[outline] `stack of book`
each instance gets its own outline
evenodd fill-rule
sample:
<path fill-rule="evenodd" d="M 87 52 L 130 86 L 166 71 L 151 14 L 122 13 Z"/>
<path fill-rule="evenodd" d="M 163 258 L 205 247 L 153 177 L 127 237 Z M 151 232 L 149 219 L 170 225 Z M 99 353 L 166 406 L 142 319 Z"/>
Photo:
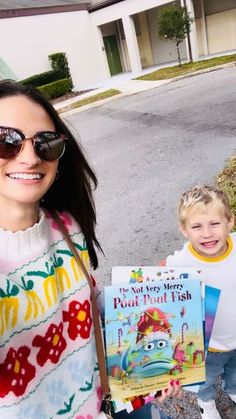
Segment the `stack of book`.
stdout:
<path fill-rule="evenodd" d="M 204 272 L 196 268 L 169 268 L 158 266 L 145 266 L 141 267 L 129 266 L 113 267 L 112 274 L 112 285 L 105 288 L 105 336 L 108 374 L 112 398 L 115 402 L 117 410 L 125 408 L 129 411 L 153 399 L 157 391 L 167 388 L 169 381 L 173 379 L 180 381 L 181 385 L 191 390 L 191 386 L 205 382 L 205 358 L 211 334 L 220 293 L 218 289 L 204 285 Z M 197 391 L 195 385 L 193 389 Z"/>

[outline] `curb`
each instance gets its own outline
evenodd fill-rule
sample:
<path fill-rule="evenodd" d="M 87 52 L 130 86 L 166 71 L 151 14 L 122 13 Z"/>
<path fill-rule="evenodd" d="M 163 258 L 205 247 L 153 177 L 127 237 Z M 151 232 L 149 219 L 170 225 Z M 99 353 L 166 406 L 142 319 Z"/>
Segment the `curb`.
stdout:
<path fill-rule="evenodd" d="M 118 93 L 120 94 L 117 94 L 108 98 L 102 99 L 97 101 L 90 104 L 80 106 L 80 107 L 69 110 L 65 112 L 60 112 L 60 109 L 57 109 L 57 111 L 60 115 L 60 116 L 64 117 L 72 115 L 76 113 L 78 113 L 101 105 L 107 103 L 111 101 L 119 98 L 124 96 L 126 95 L 122 93 Z M 78 98 L 77 100 L 79 100 Z"/>

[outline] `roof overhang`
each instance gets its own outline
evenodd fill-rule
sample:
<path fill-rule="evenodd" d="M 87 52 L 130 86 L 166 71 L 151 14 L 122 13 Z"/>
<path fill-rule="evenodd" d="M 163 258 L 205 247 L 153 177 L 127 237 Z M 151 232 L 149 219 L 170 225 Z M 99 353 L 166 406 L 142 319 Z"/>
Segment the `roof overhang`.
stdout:
<path fill-rule="evenodd" d="M 89 11 L 90 12 L 96 11 L 98 10 L 109 6 L 126 0 L 104 0 L 104 1 L 96 5 L 92 5 L 92 7 L 90 4 Z"/>
<path fill-rule="evenodd" d="M 90 4 L 86 3 L 82 3 L 80 4 L 62 5 L 54 6 L 38 7 L 24 8 L 10 9 L 6 9 L 0 10 L 0 19 L 6 18 L 10 18 L 28 16 L 47 14 L 78 11 L 88 10 Z"/>

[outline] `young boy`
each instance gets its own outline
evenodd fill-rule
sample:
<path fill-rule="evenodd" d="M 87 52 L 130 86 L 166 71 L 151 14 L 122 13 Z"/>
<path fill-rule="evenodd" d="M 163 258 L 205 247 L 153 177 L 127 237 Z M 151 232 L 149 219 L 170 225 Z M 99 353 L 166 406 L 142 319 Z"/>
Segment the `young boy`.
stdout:
<path fill-rule="evenodd" d="M 226 194 L 220 189 L 208 186 L 197 186 L 183 194 L 178 205 L 178 218 L 180 231 L 188 241 L 183 247 L 181 251 L 175 251 L 174 255 L 167 257 L 166 266 L 188 266 L 199 267 L 205 272 L 206 284 L 222 289 L 206 361 L 206 383 L 201 386 L 198 394 L 199 404 L 203 411 L 202 418 L 216 419 L 220 417 L 215 405 L 215 389 L 214 384 L 217 377 L 221 375 L 225 384 L 224 390 L 235 403 L 236 401 L 236 331 L 235 327 L 236 311 L 236 233 L 229 234 L 234 225 L 234 220 Z"/>

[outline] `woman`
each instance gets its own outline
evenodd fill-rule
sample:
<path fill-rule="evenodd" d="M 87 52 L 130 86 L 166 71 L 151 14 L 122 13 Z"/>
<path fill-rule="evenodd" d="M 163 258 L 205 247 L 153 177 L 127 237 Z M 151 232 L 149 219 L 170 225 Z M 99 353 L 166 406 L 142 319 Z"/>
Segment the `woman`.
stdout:
<path fill-rule="evenodd" d="M 96 186 L 97 181 L 79 146 L 52 106 L 36 89 L 11 81 L 0 81 L 0 239 L 1 243 L 0 260 L 1 271 L 0 278 L 0 419 L 29 418 L 47 419 L 56 417 L 84 419 L 92 419 L 97 416 L 101 405 L 101 392 L 98 372 L 91 314 L 90 292 L 86 279 L 76 263 L 51 215 L 51 211 L 57 209 L 85 264 L 89 269 L 89 261 L 95 269 L 98 264 L 95 248 L 101 249 L 95 234 L 96 215 L 92 195 L 92 186 Z"/>
<path fill-rule="evenodd" d="M 94 246 L 99 247 L 94 230 L 96 220 L 91 190 L 91 181 L 96 185 L 96 178 L 85 159 L 80 148 L 54 109 L 38 91 L 30 87 L 25 87 L 15 82 L 3 81 L 0 85 L 0 233 L 1 240 L 0 325 L 1 346 L 0 359 L 0 418 L 50 418 L 59 415 L 63 417 L 74 417 L 78 411 L 82 415 L 95 417 L 100 407 L 100 391 L 90 309 L 90 293 L 86 280 L 76 265 L 56 225 L 49 214 L 54 208 L 61 212 L 61 217 L 80 251 L 83 259 L 88 267 L 88 254 L 94 269 L 98 263 Z"/>

